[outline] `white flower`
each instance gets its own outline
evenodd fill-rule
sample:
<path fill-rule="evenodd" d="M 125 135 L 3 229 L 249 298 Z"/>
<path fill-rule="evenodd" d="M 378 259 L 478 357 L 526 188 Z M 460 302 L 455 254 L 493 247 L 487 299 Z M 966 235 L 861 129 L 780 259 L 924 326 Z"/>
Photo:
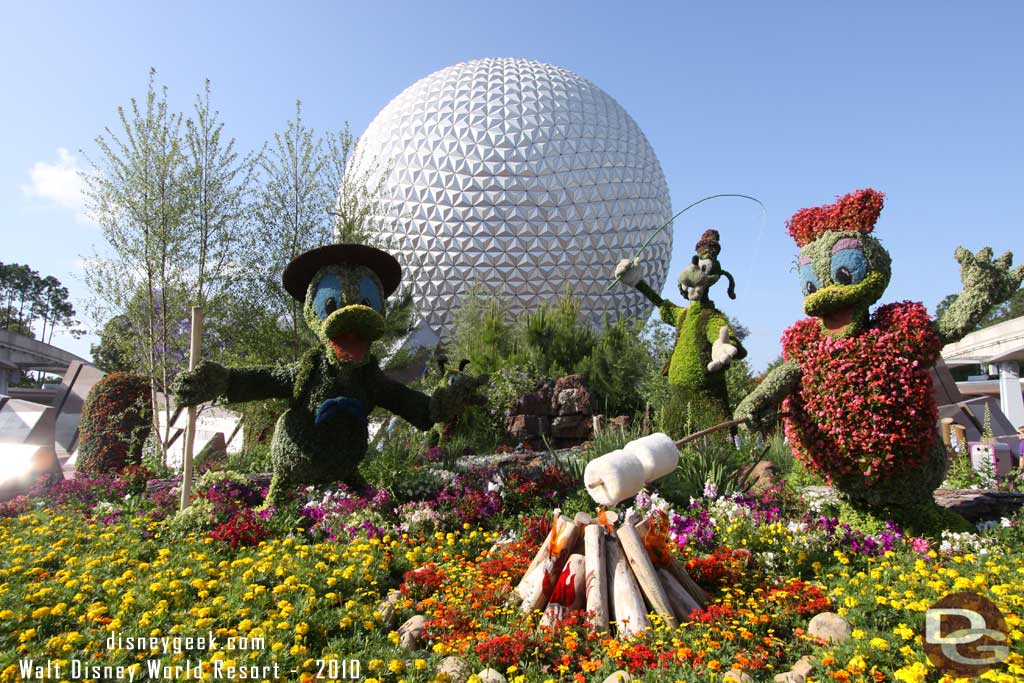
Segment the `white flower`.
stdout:
<path fill-rule="evenodd" d="M 1001 517 L 1000 522 L 1001 526 L 1005 528 L 1009 528 L 1013 525 L 1012 524 L 1009 518 L 1005 517 Z"/>

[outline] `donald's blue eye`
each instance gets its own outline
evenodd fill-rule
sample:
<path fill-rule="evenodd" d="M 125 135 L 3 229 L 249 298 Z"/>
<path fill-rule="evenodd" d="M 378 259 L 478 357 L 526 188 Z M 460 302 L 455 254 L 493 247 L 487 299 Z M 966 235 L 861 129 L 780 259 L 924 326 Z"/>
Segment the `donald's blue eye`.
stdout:
<path fill-rule="evenodd" d="M 812 264 L 807 263 L 800 266 L 799 270 L 799 274 L 801 282 L 801 291 L 805 297 L 814 293 L 821 288 L 821 284 L 813 268 Z"/>
<path fill-rule="evenodd" d="M 329 273 L 321 278 L 317 285 L 313 300 L 314 308 L 317 314 L 321 319 L 325 319 L 332 313 L 343 306 L 344 299 L 341 289 L 341 281 L 336 275 Z"/>
<path fill-rule="evenodd" d="M 843 285 L 857 284 L 863 280 L 867 272 L 867 260 L 861 248 L 841 248 L 833 252 L 831 263 L 831 275 L 833 282 Z"/>
<path fill-rule="evenodd" d="M 365 275 L 360 279 L 359 288 L 358 303 L 368 306 L 378 313 L 383 313 L 383 298 L 379 287 L 372 277 Z"/>

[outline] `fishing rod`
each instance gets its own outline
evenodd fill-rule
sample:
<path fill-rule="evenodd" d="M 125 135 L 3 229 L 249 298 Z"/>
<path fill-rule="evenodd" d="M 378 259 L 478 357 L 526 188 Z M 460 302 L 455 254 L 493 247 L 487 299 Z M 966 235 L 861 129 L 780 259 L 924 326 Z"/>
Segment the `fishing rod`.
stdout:
<path fill-rule="evenodd" d="M 670 226 L 674 221 L 678 217 L 690 209 L 704 202 L 712 199 L 732 197 L 748 199 L 758 204 L 761 209 L 763 222 L 767 222 L 767 213 L 766 208 L 761 201 L 754 197 L 743 194 L 730 193 L 707 196 L 692 203 L 681 210 L 674 215 L 666 222 L 657 228 L 647 239 L 639 249 L 633 259 L 635 262 L 657 235 Z M 606 291 L 610 291 L 614 286 L 620 282 L 622 276 L 618 276 L 607 286 Z"/>

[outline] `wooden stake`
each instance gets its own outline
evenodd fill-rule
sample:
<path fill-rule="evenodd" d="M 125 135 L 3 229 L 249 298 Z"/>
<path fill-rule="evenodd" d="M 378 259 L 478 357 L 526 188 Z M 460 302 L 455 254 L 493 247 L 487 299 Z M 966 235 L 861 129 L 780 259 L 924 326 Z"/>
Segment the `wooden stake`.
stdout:
<path fill-rule="evenodd" d="M 564 523 L 560 523 L 556 530 L 555 543 L 558 547 L 557 554 L 551 554 L 534 569 L 521 593 L 526 592 L 519 609 L 525 614 L 545 606 L 550 595 L 581 532 L 581 526 L 573 521 L 566 518 Z"/>
<path fill-rule="evenodd" d="M 944 444 L 948 449 L 951 445 L 951 430 L 954 419 L 950 417 L 940 419 L 942 437 Z"/>
<path fill-rule="evenodd" d="M 658 575 L 667 593 L 669 600 L 678 619 L 682 622 L 689 621 L 689 616 L 692 611 L 701 609 L 700 605 L 687 592 L 674 577 L 670 572 L 663 568 L 658 570 Z"/>
<path fill-rule="evenodd" d="M 585 551 L 585 574 L 586 608 L 590 625 L 598 632 L 605 632 L 609 629 L 606 541 L 606 533 L 603 527 L 595 523 L 586 526 L 584 531 Z"/>
<path fill-rule="evenodd" d="M 644 595 L 648 600 L 655 611 L 662 617 L 669 628 L 676 628 L 678 624 L 667 596 L 664 589 L 661 585 L 656 571 L 649 557 L 646 549 L 635 527 L 626 521 L 617 531 L 617 536 Z"/>
<path fill-rule="evenodd" d="M 183 461 L 180 509 L 184 510 L 189 506 L 193 471 L 193 454 L 197 414 L 196 406 L 189 406 L 187 412 L 187 419 L 183 449 Z M 203 319 L 203 309 L 194 305 L 191 309 L 191 323 L 189 369 L 193 371 L 200 362 Z"/>
<path fill-rule="evenodd" d="M 686 570 L 676 557 L 671 556 L 669 566 L 665 568 L 680 584 L 698 604 L 702 608 L 710 604 L 710 596 L 690 576 Z"/>
<path fill-rule="evenodd" d="M 627 638 L 648 628 L 650 623 L 642 594 L 621 546 L 617 538 L 611 536 L 606 543 L 606 551 L 608 562 L 608 571 L 611 581 L 611 590 L 610 611 L 615 621 L 617 634 L 621 638 Z"/>

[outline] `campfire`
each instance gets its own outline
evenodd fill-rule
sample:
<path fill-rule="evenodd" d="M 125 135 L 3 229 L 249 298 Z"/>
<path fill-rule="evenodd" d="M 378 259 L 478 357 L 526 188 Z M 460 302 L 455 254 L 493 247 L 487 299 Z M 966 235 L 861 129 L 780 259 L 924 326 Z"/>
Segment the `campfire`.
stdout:
<path fill-rule="evenodd" d="M 648 614 L 656 614 L 670 629 L 687 620 L 692 611 L 707 606 L 709 597 L 668 549 L 668 517 L 660 510 L 643 519 L 633 513 L 620 523 L 618 514 L 602 506 L 615 505 L 639 492 L 645 484 L 673 471 L 678 464 L 679 450 L 665 434 L 652 434 L 589 462 L 583 478 L 591 497 L 601 505 L 595 517 L 581 512 L 571 519 L 555 511 L 551 530 L 510 598 L 525 613 L 543 609 L 542 625 L 553 625 L 571 611 L 586 609 L 589 624 L 597 631 L 607 631 L 613 622 L 618 636 L 626 638 L 651 626 Z"/>

